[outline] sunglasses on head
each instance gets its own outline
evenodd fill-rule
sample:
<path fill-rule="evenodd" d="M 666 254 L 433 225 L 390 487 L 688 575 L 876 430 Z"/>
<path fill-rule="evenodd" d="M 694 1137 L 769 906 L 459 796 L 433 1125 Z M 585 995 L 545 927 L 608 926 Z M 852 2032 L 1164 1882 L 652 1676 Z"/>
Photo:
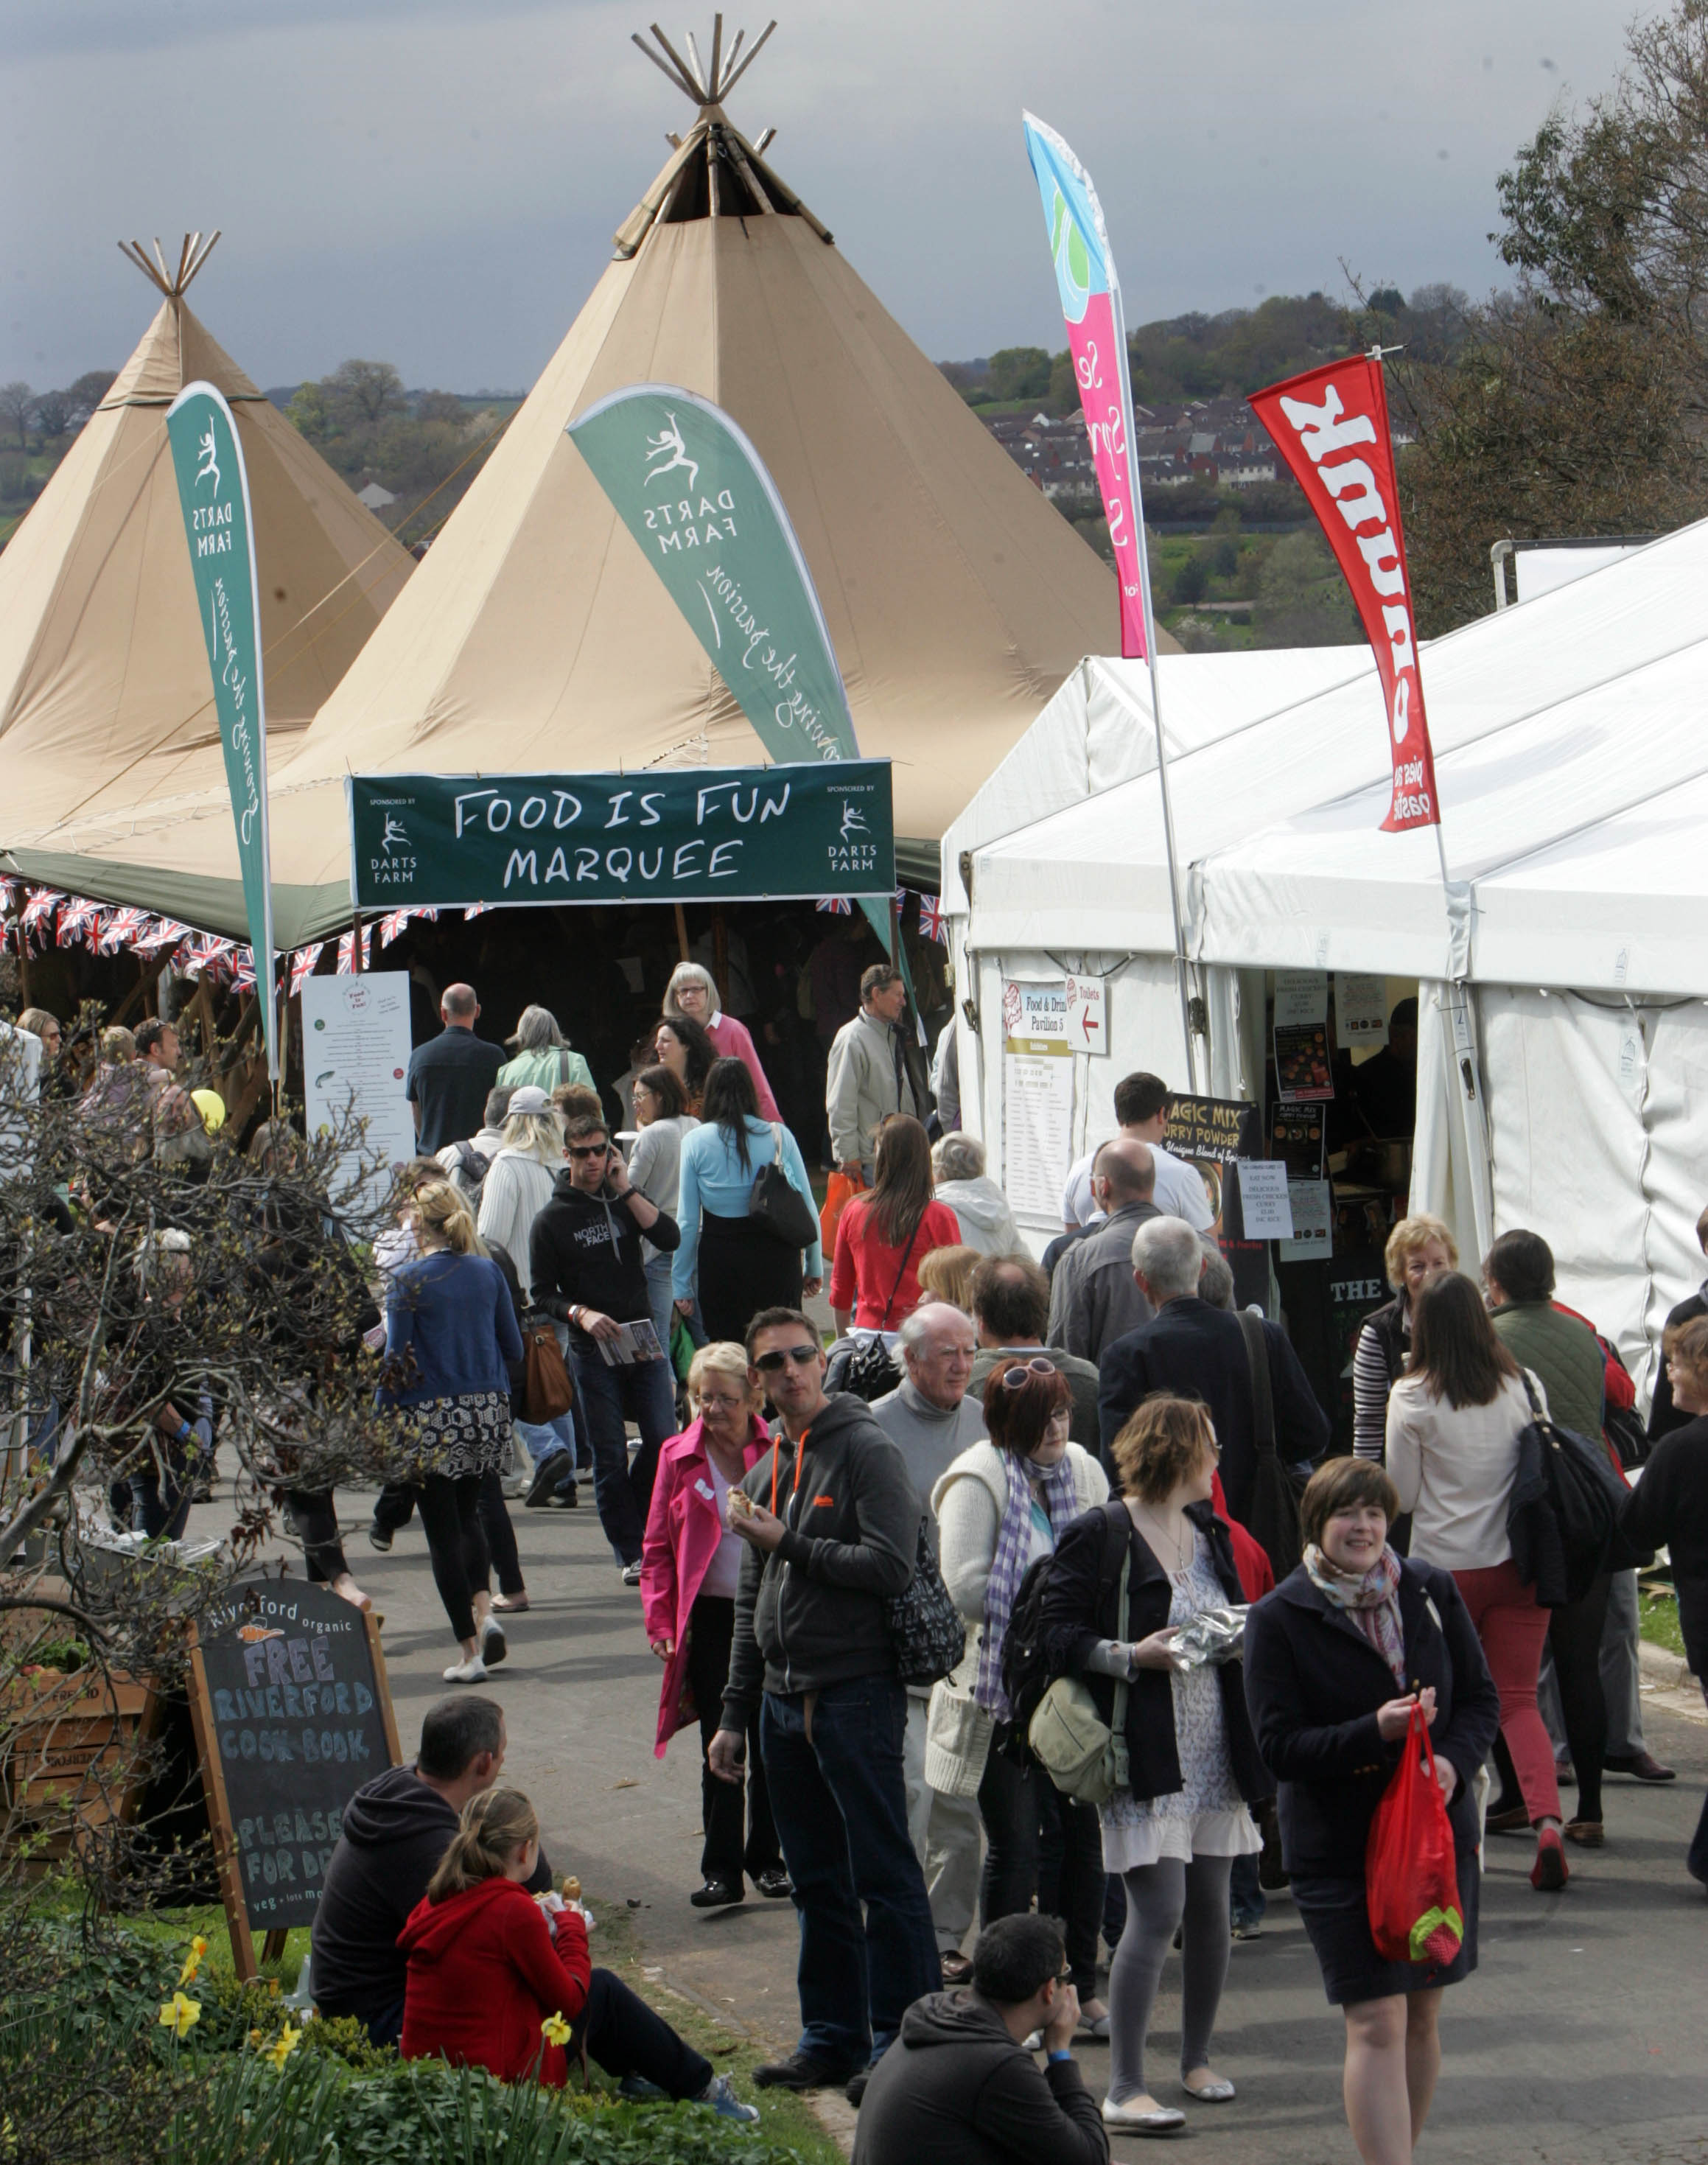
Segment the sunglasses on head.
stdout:
<path fill-rule="evenodd" d="M 804 1367 L 819 1357 L 821 1349 L 814 1344 L 795 1344 L 785 1349 L 775 1349 L 756 1356 L 753 1364 L 763 1373 L 774 1374 L 783 1370 L 788 1361 Z"/>
<path fill-rule="evenodd" d="M 571 1146 L 568 1155 L 573 1159 L 583 1160 L 605 1156 L 609 1148 L 608 1141 L 598 1145 Z"/>
<path fill-rule="evenodd" d="M 1021 1365 L 1017 1365 L 1004 1371 L 1002 1380 L 1004 1389 L 1016 1389 L 1023 1387 L 1031 1375 L 1053 1377 L 1057 1372 L 1052 1363 L 1042 1358 L 1035 1358 Z"/>

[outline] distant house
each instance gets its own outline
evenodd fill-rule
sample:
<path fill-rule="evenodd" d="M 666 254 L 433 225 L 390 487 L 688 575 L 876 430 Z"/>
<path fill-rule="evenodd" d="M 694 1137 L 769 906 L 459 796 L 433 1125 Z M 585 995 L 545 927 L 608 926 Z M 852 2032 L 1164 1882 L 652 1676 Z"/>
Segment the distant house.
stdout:
<path fill-rule="evenodd" d="M 394 503 L 398 499 L 394 493 L 387 490 L 377 482 L 371 482 L 357 493 L 357 500 L 372 512 L 377 514 L 386 507 Z"/>

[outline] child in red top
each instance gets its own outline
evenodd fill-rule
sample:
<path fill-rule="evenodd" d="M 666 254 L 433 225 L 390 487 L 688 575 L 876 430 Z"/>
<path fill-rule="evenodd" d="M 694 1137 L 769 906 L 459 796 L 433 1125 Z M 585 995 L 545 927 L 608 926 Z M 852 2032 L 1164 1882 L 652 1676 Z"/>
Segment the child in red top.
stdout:
<path fill-rule="evenodd" d="M 917 1272 L 925 1256 L 937 1247 L 959 1246 L 962 1234 L 954 1211 L 934 1199 L 930 1146 L 920 1122 L 899 1114 L 886 1119 L 878 1131 L 874 1186 L 848 1202 L 837 1223 L 830 1298 L 838 1331 L 846 1335 L 851 1325 L 862 1330 L 896 1330 L 923 1299 Z"/>
<path fill-rule="evenodd" d="M 462 1811 L 461 1828 L 398 1939 L 409 1961 L 401 2049 L 406 2059 L 439 2055 L 454 2063 L 483 2067 L 505 2083 L 532 2078 L 561 2088 L 567 2077 L 567 2051 L 548 2032 L 560 2020 L 572 2029 L 591 2057 L 614 2076 L 639 2076 L 673 2098 L 709 2104 L 722 2116 L 746 2123 L 758 2120 L 757 2110 L 735 2099 L 727 2076 L 714 2077 L 709 2064 L 613 1973 L 590 1967 L 586 1913 L 551 1896 L 530 1897 L 523 1884 L 537 1863 L 539 1825 L 533 1807 L 519 1792 L 493 1788 L 472 1798 Z"/>

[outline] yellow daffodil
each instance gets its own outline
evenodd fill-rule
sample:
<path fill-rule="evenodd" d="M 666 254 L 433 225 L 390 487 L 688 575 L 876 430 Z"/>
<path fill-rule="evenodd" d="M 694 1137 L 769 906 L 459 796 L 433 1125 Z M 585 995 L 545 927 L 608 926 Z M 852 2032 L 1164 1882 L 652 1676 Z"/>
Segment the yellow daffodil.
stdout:
<path fill-rule="evenodd" d="M 254 2028 L 248 2032 L 248 2043 L 253 2048 L 258 2048 L 261 2044 L 264 2033 L 260 2028 Z"/>
<path fill-rule="evenodd" d="M 561 2011 L 556 2011 L 541 2023 L 541 2033 L 550 2044 L 560 2046 L 567 2045 L 572 2035 L 572 2025 L 564 2020 Z"/>
<path fill-rule="evenodd" d="M 198 1935 L 192 1938 L 189 1952 L 182 1966 L 178 1982 L 180 1988 L 188 1985 L 196 1978 L 202 1960 L 207 1952 L 208 1942 L 205 1937 Z"/>
<path fill-rule="evenodd" d="M 171 2028 L 177 2039 L 182 2041 L 200 2017 L 201 2009 L 198 2003 L 191 1999 L 181 1990 L 177 1990 L 169 2002 L 161 2004 L 158 2016 L 159 2025 Z"/>
<path fill-rule="evenodd" d="M 302 2034 L 300 2028 L 294 2028 L 287 2018 L 279 2036 L 266 2051 L 266 2057 L 271 2059 L 276 2069 L 282 2073 L 286 2061 L 299 2042 Z"/>

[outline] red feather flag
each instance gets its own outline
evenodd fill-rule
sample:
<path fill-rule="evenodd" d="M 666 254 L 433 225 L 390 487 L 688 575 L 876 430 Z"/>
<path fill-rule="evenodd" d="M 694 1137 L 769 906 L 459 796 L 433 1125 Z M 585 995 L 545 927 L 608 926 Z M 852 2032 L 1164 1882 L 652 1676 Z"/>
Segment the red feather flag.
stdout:
<path fill-rule="evenodd" d="M 1389 810 L 1381 826 L 1390 832 L 1440 824 L 1439 803 L 1421 686 L 1383 373 L 1379 357 L 1360 355 L 1313 370 L 1251 395 L 1249 402 L 1298 480 L 1347 578 L 1362 624 L 1373 651 L 1388 714 L 1393 786 Z"/>

